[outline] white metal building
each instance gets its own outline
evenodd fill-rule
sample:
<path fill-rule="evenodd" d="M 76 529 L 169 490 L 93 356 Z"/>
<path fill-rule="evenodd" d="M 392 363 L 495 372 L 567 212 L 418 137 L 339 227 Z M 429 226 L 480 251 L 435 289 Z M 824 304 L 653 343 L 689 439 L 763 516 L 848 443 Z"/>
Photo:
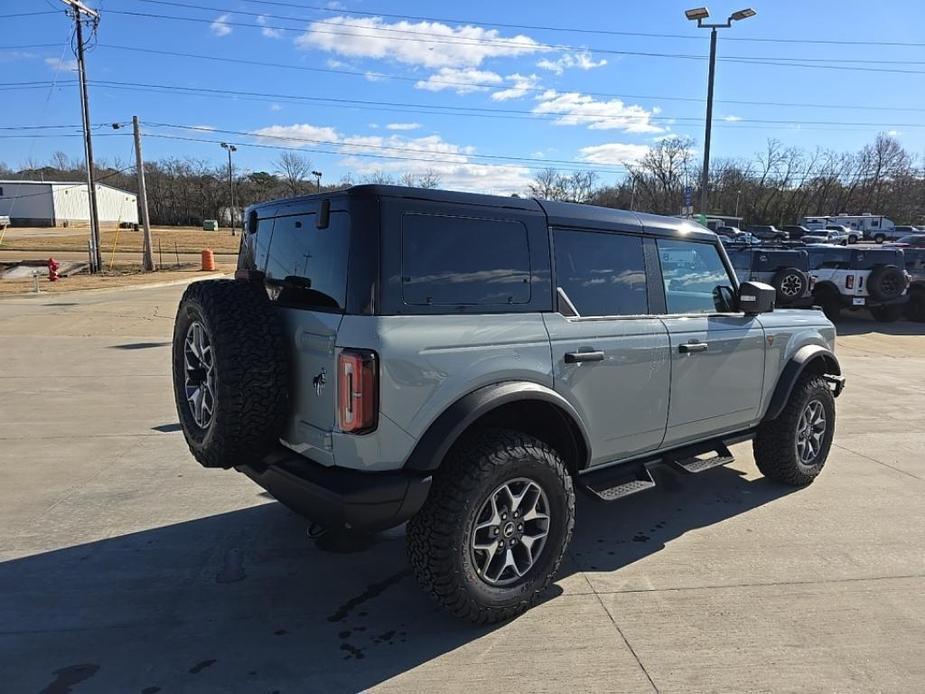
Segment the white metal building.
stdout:
<path fill-rule="evenodd" d="M 0 181 L 0 215 L 10 216 L 12 226 L 89 226 L 89 204 L 88 185 L 83 182 Z M 138 223 L 137 195 L 104 184 L 96 183 L 100 226 L 116 226 L 121 222 Z"/>

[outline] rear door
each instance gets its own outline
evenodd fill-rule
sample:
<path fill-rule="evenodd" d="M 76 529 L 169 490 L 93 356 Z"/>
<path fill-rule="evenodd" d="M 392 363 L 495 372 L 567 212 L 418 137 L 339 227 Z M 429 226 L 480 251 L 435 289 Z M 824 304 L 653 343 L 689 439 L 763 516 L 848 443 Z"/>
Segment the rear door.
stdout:
<path fill-rule="evenodd" d="M 734 284 L 716 246 L 712 243 L 660 238 L 657 242 L 667 310 L 662 318 L 670 338 L 671 368 L 670 404 L 665 446 L 677 445 L 712 435 L 747 427 L 757 419 L 764 378 L 765 344 L 764 330 L 757 317 L 724 310 L 717 300 L 716 288 Z"/>
<path fill-rule="evenodd" d="M 663 440 L 668 411 L 669 366 L 669 344 L 667 332 L 661 321 L 649 314 L 649 297 L 643 238 L 637 235 L 562 228 L 552 229 L 559 312 L 543 313 L 551 343 L 555 388 L 575 406 L 586 423 L 592 442 L 592 465 L 606 463 L 657 448 Z"/>
<path fill-rule="evenodd" d="M 335 381 L 336 373 L 336 337 L 343 315 L 346 299 L 350 228 L 348 212 L 331 210 L 328 227 L 322 229 L 316 228 L 316 216 L 313 212 L 276 218 L 265 268 L 267 292 L 279 308 L 284 321 L 288 353 L 292 355 L 290 393 L 292 400 L 291 415 L 283 440 L 289 447 L 322 463 L 333 464 L 331 433 L 336 425 Z"/>

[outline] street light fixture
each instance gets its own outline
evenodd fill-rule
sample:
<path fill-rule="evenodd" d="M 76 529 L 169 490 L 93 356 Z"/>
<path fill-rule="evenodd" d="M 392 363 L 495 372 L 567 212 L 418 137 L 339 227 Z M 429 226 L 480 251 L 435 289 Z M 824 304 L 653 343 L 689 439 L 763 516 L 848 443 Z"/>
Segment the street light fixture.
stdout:
<path fill-rule="evenodd" d="M 709 18 L 709 10 L 705 7 L 688 9 L 685 13 L 687 20 L 696 21 L 698 28 L 706 28 L 711 29 L 711 35 L 705 132 L 704 141 L 704 161 L 702 170 L 701 187 L 700 214 L 705 215 L 707 211 L 707 207 L 712 119 L 716 53 L 717 28 L 731 28 L 732 22 L 754 17 L 757 13 L 753 8 L 746 8 L 732 13 L 724 23 L 716 23 L 708 24 L 703 21 Z"/>
<path fill-rule="evenodd" d="M 236 212 L 235 193 L 233 180 L 232 157 L 232 153 L 237 151 L 237 147 L 232 144 L 222 142 L 220 146 L 228 152 L 228 175 L 231 199 L 231 208 L 230 212 L 232 237 L 235 235 L 236 221 Z"/>
<path fill-rule="evenodd" d="M 316 186 L 317 192 L 321 193 L 321 178 L 323 174 L 319 171 L 314 170 L 310 173 L 316 177 Z"/>

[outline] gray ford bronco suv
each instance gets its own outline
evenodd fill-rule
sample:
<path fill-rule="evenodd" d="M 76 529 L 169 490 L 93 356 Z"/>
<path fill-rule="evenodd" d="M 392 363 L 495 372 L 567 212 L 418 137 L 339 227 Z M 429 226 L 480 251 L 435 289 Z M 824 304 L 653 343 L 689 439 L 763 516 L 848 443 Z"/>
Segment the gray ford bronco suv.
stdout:
<path fill-rule="evenodd" d="M 407 523 L 409 559 L 419 583 L 445 610 L 480 624 L 508 619 L 533 605 L 555 575 L 573 531 L 576 488 L 605 502 L 654 487 L 650 465 L 670 463 L 694 474 L 733 461 L 727 446 L 751 438 L 758 469 L 773 480 L 793 485 L 808 485 L 823 469 L 835 429 L 835 400 L 844 383 L 834 351 L 835 329 L 820 311 L 774 310 L 775 290 L 766 284 L 739 281 L 716 234 L 681 220 L 575 204 L 373 185 L 257 205 L 249 209 L 235 278 L 190 284 L 178 308 L 173 345 L 173 380 L 179 418 L 191 452 L 204 467 L 236 468 L 288 506 L 323 526 L 373 531 Z"/>

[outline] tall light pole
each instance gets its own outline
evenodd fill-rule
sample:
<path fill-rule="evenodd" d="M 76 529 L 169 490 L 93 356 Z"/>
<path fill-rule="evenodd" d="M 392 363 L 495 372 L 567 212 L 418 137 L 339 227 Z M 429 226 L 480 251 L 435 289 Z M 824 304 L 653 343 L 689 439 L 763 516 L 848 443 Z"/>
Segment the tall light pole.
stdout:
<path fill-rule="evenodd" d="M 322 172 L 316 170 L 312 170 L 311 174 L 316 177 L 316 186 L 317 192 L 321 193 L 321 182 Z"/>
<path fill-rule="evenodd" d="M 99 220 L 93 158 L 90 117 L 85 67 L 83 25 L 84 21 L 90 20 L 94 31 L 98 25 L 100 17 L 98 12 L 88 7 L 78 0 L 61 0 L 69 9 L 69 13 L 75 22 L 76 52 L 81 102 L 88 189 L 88 200 L 91 234 L 92 258 L 92 269 L 99 272 L 102 268 L 102 264 Z"/>
<path fill-rule="evenodd" d="M 700 214 L 707 215 L 707 209 L 710 153 L 714 86 L 717 36 L 717 28 L 730 28 L 733 22 L 749 18 L 758 14 L 755 10 L 748 8 L 732 13 L 724 23 L 713 23 L 709 24 L 704 22 L 710 15 L 708 8 L 700 7 L 685 11 L 685 15 L 688 20 L 697 22 L 698 28 L 707 28 L 711 30 L 707 101 L 704 146 L 704 161 L 701 180 Z"/>
<path fill-rule="evenodd" d="M 232 161 L 232 153 L 238 150 L 233 144 L 222 142 L 221 147 L 227 150 L 228 156 L 228 175 L 231 199 L 231 208 L 230 212 L 231 222 L 231 231 L 233 236 L 235 235 L 236 213 L 235 192 L 234 187 Z"/>

